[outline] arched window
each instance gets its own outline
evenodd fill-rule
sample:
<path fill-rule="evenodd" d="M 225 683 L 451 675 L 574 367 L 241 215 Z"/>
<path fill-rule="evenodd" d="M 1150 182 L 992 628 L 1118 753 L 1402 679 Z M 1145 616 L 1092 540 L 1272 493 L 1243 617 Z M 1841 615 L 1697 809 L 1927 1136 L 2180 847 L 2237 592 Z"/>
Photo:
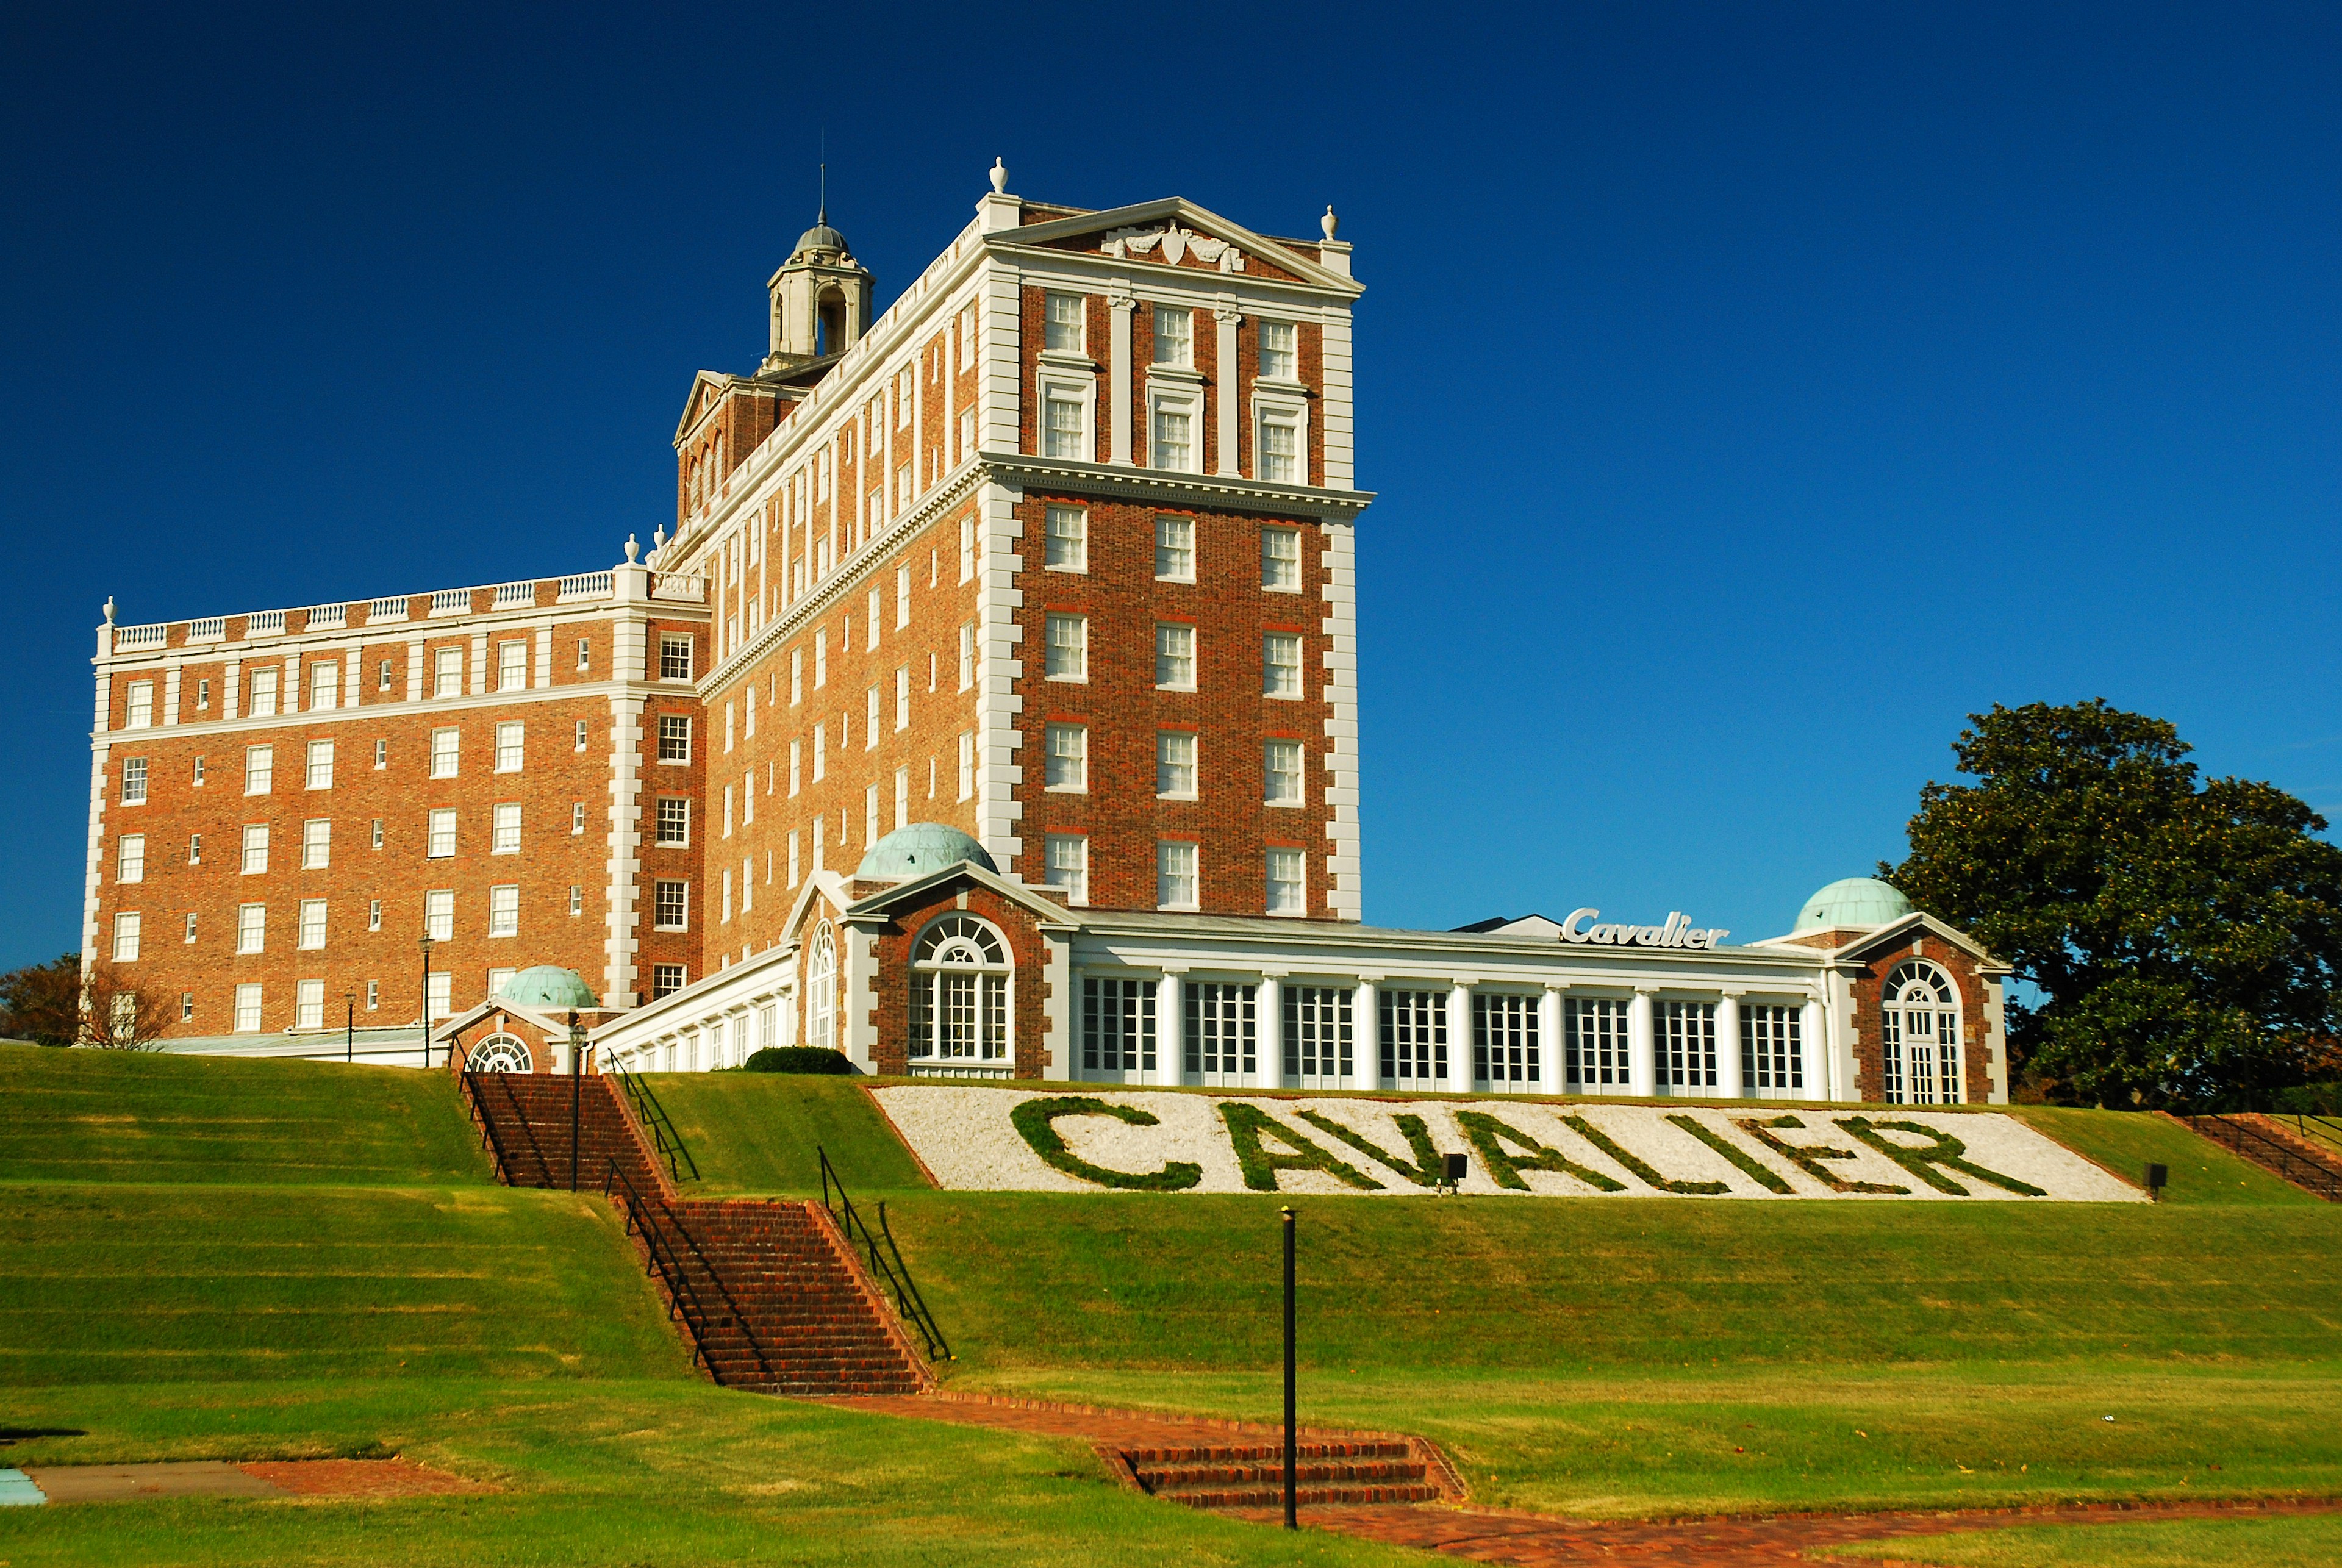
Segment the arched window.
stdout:
<path fill-rule="evenodd" d="M 1885 1100 L 1890 1104 L 1960 1104 L 1963 1099 L 1958 992 L 1947 975 L 1933 964 L 1913 959 L 1897 967 L 1883 985 L 1881 1040 Z"/>
<path fill-rule="evenodd" d="M 519 1039 L 509 1034 L 499 1034 L 489 1037 L 472 1048 L 465 1059 L 466 1069 L 473 1072 L 528 1073 L 533 1070 L 532 1057 L 527 1046 Z"/>
<path fill-rule="evenodd" d="M 1011 1058 L 1009 997 L 1014 959 L 999 931 L 974 916 L 952 914 L 929 925 L 913 946 L 909 983 L 910 1059 L 938 1064 L 1005 1067 Z"/>
<path fill-rule="evenodd" d="M 826 923 L 816 932 L 808 961 L 806 985 L 809 1027 L 808 1044 L 817 1048 L 836 1048 L 836 945 L 829 927 Z"/>

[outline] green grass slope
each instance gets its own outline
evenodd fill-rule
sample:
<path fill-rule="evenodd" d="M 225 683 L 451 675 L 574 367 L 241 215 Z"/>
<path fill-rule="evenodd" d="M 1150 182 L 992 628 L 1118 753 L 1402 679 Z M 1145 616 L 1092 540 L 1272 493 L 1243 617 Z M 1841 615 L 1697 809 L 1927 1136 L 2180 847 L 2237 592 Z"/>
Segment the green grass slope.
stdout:
<path fill-rule="evenodd" d="M 2150 1162 L 2167 1164 L 2169 1179 L 2162 1202 L 2181 1204 L 2268 1204 L 2325 1206 L 2322 1201 L 2167 1118 L 2153 1114 L 2037 1106 L 2007 1107 L 2010 1114 L 2134 1183 L 2144 1185 L 2144 1166 Z"/>
<path fill-rule="evenodd" d="M 926 1189 L 929 1183 L 906 1149 L 855 1077 L 728 1073 L 654 1074 L 647 1080 L 692 1153 L 708 1191 L 816 1195 L 822 1190 L 816 1148 L 823 1149 L 854 1195 Z"/>

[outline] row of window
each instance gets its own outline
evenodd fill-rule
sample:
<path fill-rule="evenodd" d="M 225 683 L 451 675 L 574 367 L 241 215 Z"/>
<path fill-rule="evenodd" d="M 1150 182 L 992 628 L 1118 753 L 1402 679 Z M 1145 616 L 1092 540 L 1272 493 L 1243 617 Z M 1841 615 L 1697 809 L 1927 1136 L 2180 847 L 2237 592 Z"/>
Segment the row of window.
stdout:
<path fill-rule="evenodd" d="M 1088 569 L 1088 518 L 1086 507 L 1051 504 L 1045 512 L 1044 569 L 1085 574 Z M 1168 513 L 1156 516 L 1154 576 L 1157 581 L 1181 583 L 1196 582 L 1197 553 L 1195 518 Z M 1300 532 L 1293 527 L 1264 525 L 1259 534 L 1260 586 L 1268 591 L 1298 592 L 1300 587 Z"/>
<path fill-rule="evenodd" d="M 518 935 L 520 889 L 516 884 L 488 888 L 486 936 L 506 938 Z M 241 956 L 266 952 L 268 906 L 262 902 L 238 905 L 235 952 Z M 321 950 L 326 945 L 328 900 L 308 899 L 297 903 L 295 945 L 298 950 Z M 455 930 L 455 891 L 434 889 L 425 894 L 425 932 L 434 942 L 453 941 Z M 115 916 L 112 954 L 117 962 L 134 962 L 141 956 L 144 912 L 122 912 Z M 666 919 L 671 889 L 673 924 L 661 929 L 682 929 L 687 900 L 687 884 L 658 883 L 661 922 Z M 368 900 L 366 931 L 378 934 L 384 927 L 384 901 Z M 567 893 L 567 914 L 575 918 L 583 914 L 584 888 L 571 884 Z M 198 941 L 198 914 L 185 914 L 183 942 L 191 945 Z"/>
<path fill-rule="evenodd" d="M 1088 789 L 1088 725 L 1054 722 L 1044 726 L 1044 789 L 1058 793 L 1086 793 Z M 1162 799 L 1194 799 L 1199 797 L 1200 741 L 1196 731 L 1165 730 L 1157 732 L 1156 794 Z M 1305 804 L 1303 743 L 1296 739 L 1272 738 L 1262 743 L 1264 804 L 1297 807 Z"/>
<path fill-rule="evenodd" d="M 1194 368 L 1194 309 L 1160 303 L 1146 305 L 1154 346 L 1154 364 L 1167 368 Z M 1086 295 L 1051 291 L 1045 297 L 1043 348 L 1047 352 L 1088 355 Z M 1257 321 L 1258 375 L 1265 379 L 1290 381 L 1298 380 L 1298 327 L 1294 322 Z"/>
<path fill-rule="evenodd" d="M 525 724 L 517 720 L 495 724 L 491 770 L 498 774 L 525 772 Z M 337 743 L 332 740 L 308 741 L 302 754 L 302 786 L 310 792 L 334 788 Z M 460 776 L 461 728 L 445 726 L 430 732 L 429 776 L 436 780 Z M 277 747 L 272 744 L 244 748 L 244 793 L 249 796 L 273 794 Z M 149 758 L 124 757 L 119 804 L 145 804 L 148 798 Z M 690 744 L 689 717 L 678 715 L 671 746 L 667 723 L 661 721 L 661 760 L 688 762 Z M 372 742 L 372 768 L 379 772 L 389 766 L 389 742 L 384 738 Z M 588 745 L 588 721 L 573 721 L 573 750 L 583 754 Z M 204 787 L 207 774 L 206 757 L 199 754 L 192 758 L 192 784 Z"/>
<path fill-rule="evenodd" d="M 1156 894 L 1157 908 L 1175 911 L 1198 909 L 1201 869 L 1199 844 L 1185 840 L 1162 840 L 1156 844 Z M 1308 913 L 1306 852 L 1298 848 L 1271 847 L 1263 859 L 1266 914 L 1276 915 L 1305 915 Z M 1045 834 L 1043 884 L 1065 889 L 1070 904 L 1080 905 L 1088 903 L 1092 866 L 1088 834 Z"/>
<path fill-rule="evenodd" d="M 1050 612 L 1045 617 L 1044 674 L 1051 681 L 1079 683 L 1089 680 L 1089 617 L 1082 614 Z M 1155 634 L 1155 685 L 1161 691 L 1193 691 L 1196 689 L 1198 629 L 1191 623 L 1157 623 Z M 1298 699 L 1304 696 L 1302 634 L 1291 632 L 1267 632 L 1262 638 L 1261 692 L 1271 698 Z"/>

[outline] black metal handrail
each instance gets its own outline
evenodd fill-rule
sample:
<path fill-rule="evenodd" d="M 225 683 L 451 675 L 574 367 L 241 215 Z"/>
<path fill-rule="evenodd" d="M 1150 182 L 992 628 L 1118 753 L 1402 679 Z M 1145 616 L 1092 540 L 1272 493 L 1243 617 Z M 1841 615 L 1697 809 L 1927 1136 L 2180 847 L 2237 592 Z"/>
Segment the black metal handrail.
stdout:
<path fill-rule="evenodd" d="M 2211 1123 L 2236 1140 L 2230 1147 L 2295 1184 L 2334 1201 L 2342 1201 L 2342 1175 L 2325 1164 L 2294 1149 L 2236 1115 L 2207 1114 L 2188 1118 L 2200 1131 L 2203 1123 Z M 2248 1150 L 2244 1145 L 2247 1141 L 2254 1146 Z"/>
<path fill-rule="evenodd" d="M 640 1075 L 611 1063 L 606 1074 L 618 1081 L 633 1108 L 636 1123 L 651 1134 L 656 1154 L 666 1162 L 671 1180 L 682 1180 L 677 1155 L 694 1181 L 702 1179 L 694 1159 L 650 1085 Z"/>
<path fill-rule="evenodd" d="M 930 1361 L 956 1359 L 914 1281 L 890 1230 L 883 1200 L 878 1205 L 885 1251 L 856 1209 L 823 1148 L 817 1145 L 825 1208 L 837 1221 L 851 1247 L 858 1241 L 866 1253 L 871 1272 L 884 1278 L 894 1292 L 899 1316 L 919 1331 Z"/>
<path fill-rule="evenodd" d="M 2342 1121 L 2322 1115 L 2298 1113 L 2273 1114 L 2273 1119 L 2291 1122 L 2297 1134 L 2314 1145 L 2327 1144 L 2335 1154 L 2342 1156 Z"/>
<path fill-rule="evenodd" d="M 612 1178 L 625 1193 L 627 1233 L 643 1235 L 652 1271 L 658 1273 L 668 1289 L 671 1320 L 680 1315 L 694 1346 L 694 1364 L 715 1369 L 708 1357 L 700 1325 L 706 1316 L 705 1310 L 657 1226 L 645 1216 L 643 1200 L 615 1157 L 606 1162 L 604 1188 L 605 1198 L 612 1196 Z"/>
<path fill-rule="evenodd" d="M 468 1106 L 481 1129 L 484 1147 L 491 1152 L 498 1179 L 508 1186 L 513 1185 L 511 1166 L 492 1117 L 481 1101 L 476 1079 L 478 1074 L 466 1068 L 460 1075 Z"/>

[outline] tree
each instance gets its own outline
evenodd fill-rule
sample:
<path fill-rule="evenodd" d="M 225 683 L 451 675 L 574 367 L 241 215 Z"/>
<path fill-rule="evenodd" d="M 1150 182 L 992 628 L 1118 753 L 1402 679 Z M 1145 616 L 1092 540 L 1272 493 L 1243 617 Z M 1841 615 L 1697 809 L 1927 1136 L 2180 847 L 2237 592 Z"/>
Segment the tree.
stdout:
<path fill-rule="evenodd" d="M 2174 725 L 2116 710 L 2101 699 L 2066 706 L 2035 704 L 1974 715 L 1953 749 L 1971 784 L 1927 784 L 1908 829 L 1910 856 L 1879 872 L 1922 908 L 1968 930 L 2039 994 L 2038 1002 L 2010 1001 L 2012 1063 L 2084 1102 L 2121 1104 L 2246 1103 L 2300 1081 L 2331 1056 L 2342 1000 L 2342 849 L 2317 837 L 2328 824 L 2304 803 L 2270 784 L 2225 777 L 2202 784 Z"/>
<path fill-rule="evenodd" d="M 67 953 L 48 963 L 28 965 L 0 975 L 0 1034 L 45 1045 L 71 1045 L 80 1034 L 81 961 L 79 953 Z"/>
<path fill-rule="evenodd" d="M 142 992 L 118 973 L 111 963 L 102 962 L 93 966 L 82 986 L 77 1044 L 93 1048 L 141 1051 L 155 1048 L 171 1022 L 169 1008 L 161 995 Z"/>

